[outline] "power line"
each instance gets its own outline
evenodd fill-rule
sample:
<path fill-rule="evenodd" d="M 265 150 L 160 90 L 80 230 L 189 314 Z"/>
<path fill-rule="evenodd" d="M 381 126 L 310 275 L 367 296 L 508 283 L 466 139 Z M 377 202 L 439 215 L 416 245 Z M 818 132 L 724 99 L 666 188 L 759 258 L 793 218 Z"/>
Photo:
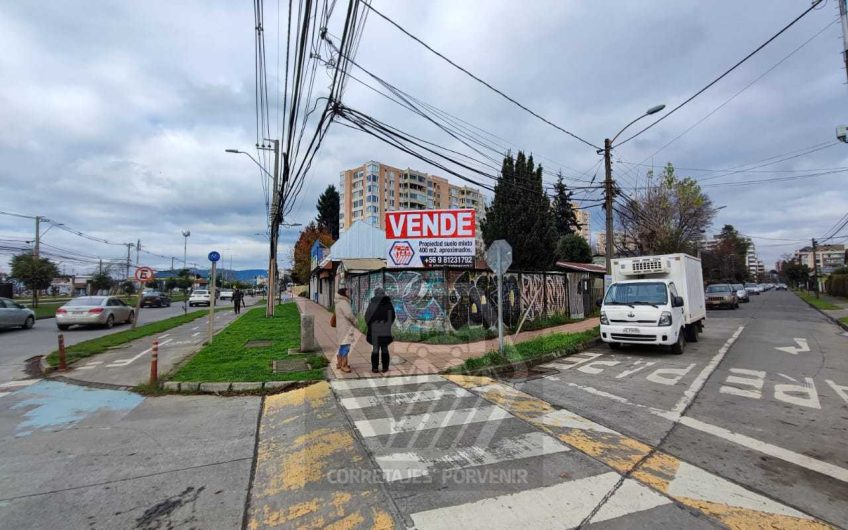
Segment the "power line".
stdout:
<path fill-rule="evenodd" d="M 656 125 L 703 93 L 744 63 L 781 35 L 817 7 L 822 0 L 814 0 L 811 6 L 805 10 L 771 37 L 739 61 L 710 82 L 691 96 L 653 122 L 614 146 L 618 147 L 630 141 Z"/>
<path fill-rule="evenodd" d="M 410 38 L 417 42 L 431 52 L 473 79 L 540 120 L 573 138 L 597 150 L 599 147 L 558 125 L 537 113 L 471 72 L 436 50 L 401 26 L 396 22 L 385 15 L 368 3 L 365 3 L 366 7 L 375 13 Z"/>

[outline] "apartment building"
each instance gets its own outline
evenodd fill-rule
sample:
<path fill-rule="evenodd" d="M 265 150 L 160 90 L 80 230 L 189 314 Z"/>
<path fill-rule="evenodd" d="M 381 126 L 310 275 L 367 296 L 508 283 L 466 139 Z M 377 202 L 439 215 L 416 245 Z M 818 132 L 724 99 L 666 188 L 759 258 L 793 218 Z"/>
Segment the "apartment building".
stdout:
<path fill-rule="evenodd" d="M 825 275 L 829 274 L 835 269 L 845 266 L 848 259 L 845 244 L 833 244 L 831 245 L 818 245 L 815 254 L 815 262 L 818 266 L 820 274 Z M 812 247 L 808 246 L 795 251 L 794 261 L 808 266 L 811 272 L 814 270 L 814 264 L 813 251 Z"/>
<path fill-rule="evenodd" d="M 590 217 L 589 211 L 584 209 L 576 209 L 575 212 L 577 220 L 581 227 L 577 232 L 587 243 L 591 244 Z M 571 205 L 576 208 L 580 207 L 579 203 Z"/>
<path fill-rule="evenodd" d="M 386 211 L 461 208 L 474 208 L 477 212 L 478 223 L 485 214 L 485 203 L 482 195 L 478 189 L 466 186 L 457 186 L 450 183 L 447 179 L 411 169 L 402 169 L 370 160 L 361 166 L 341 172 L 339 185 L 340 201 L 340 229 L 345 232 L 354 222 L 362 220 L 374 226 L 383 228 L 384 216 Z"/>

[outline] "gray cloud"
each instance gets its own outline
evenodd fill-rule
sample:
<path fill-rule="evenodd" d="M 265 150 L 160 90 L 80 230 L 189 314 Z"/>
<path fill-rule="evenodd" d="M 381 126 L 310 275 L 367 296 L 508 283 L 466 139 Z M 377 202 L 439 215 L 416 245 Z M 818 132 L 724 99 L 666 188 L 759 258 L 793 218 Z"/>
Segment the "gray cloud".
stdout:
<path fill-rule="evenodd" d="M 53 2 L 35 8 L 24 2 L 9 3 L 0 14 L 0 69 L 5 75 L 0 90 L 0 178 L 3 184 L 0 210 L 48 216 L 80 230 L 117 242 L 140 240 L 155 253 L 182 257 L 181 227 L 191 227 L 189 261 L 201 262 L 208 250 L 230 248 L 237 267 L 262 267 L 266 260 L 264 207 L 261 174 L 246 157 L 224 154 L 225 147 L 249 150 L 255 142 L 253 67 L 253 23 L 251 6 L 223 1 L 117 3 Z M 655 103 L 677 104 L 766 39 L 805 7 L 789 0 L 748 2 L 530 2 L 503 2 L 374 3 L 380 9 L 437 48 L 554 121 L 597 144 Z M 837 16 L 833 2 L 809 16 L 710 91 L 615 153 L 615 176 L 627 191 L 645 183 L 643 162 L 660 166 L 669 161 L 681 168 L 714 169 L 734 167 L 832 140 L 846 93 L 838 40 L 839 24 L 833 26 L 707 120 L 651 158 L 653 153 L 792 51 Z M 582 179 L 594 174 L 600 160 L 594 151 L 524 113 L 450 67 L 371 14 L 356 61 L 405 90 L 534 153 L 547 169 Z M 715 229 L 728 222 L 747 234 L 804 241 L 822 235 L 848 208 L 848 189 L 844 175 L 837 175 L 744 187 L 706 186 L 716 204 L 723 205 Z M 337 182 L 339 171 L 371 159 L 443 173 L 371 138 L 334 123 L 317 156 L 289 220 L 304 223 L 315 217 L 314 203 L 325 185 Z M 457 149 L 468 150 L 425 122 L 351 80 L 344 97 L 345 103 L 408 131 Z M 848 166 L 848 152 L 842 144 L 758 170 L 780 171 Z M 98 245 L 53 228 L 44 241 L 105 258 L 121 257 L 126 248 Z M 276 6 L 269 3 L 265 11 L 270 88 L 276 88 Z M 29 220 L 0 216 L 0 237 L 31 239 L 33 227 Z M 757 240 L 767 266 L 796 244 Z M 705 185 L 788 175 L 756 172 L 703 181 Z M 282 230 L 283 253 L 287 256 L 298 232 Z M 319 68 L 316 89 L 325 95 L 328 76 Z M 680 169 L 679 174 L 707 179 L 716 173 Z M 602 212 L 593 211 L 593 230 L 601 226 Z M 334 18 L 339 19 L 345 6 L 339 2 Z M 585 193 L 588 202 L 599 194 Z"/>

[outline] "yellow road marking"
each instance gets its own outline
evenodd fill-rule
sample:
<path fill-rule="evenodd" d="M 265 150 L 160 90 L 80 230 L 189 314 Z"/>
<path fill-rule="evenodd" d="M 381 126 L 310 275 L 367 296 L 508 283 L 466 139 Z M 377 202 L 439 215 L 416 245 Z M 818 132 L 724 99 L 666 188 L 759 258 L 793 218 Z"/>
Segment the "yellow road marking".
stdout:
<path fill-rule="evenodd" d="M 558 413 L 551 404 L 509 386 L 484 377 L 468 376 L 443 376 L 449 380 L 471 391 L 582 452 L 602 462 L 622 474 L 632 473 L 632 478 L 674 499 L 682 504 L 695 509 L 733 529 L 784 529 L 788 530 L 832 528 L 827 524 L 807 517 L 792 509 L 766 499 L 752 492 L 746 490 L 748 498 L 763 499 L 763 507 L 777 506 L 774 510 L 800 514 L 798 516 L 775 513 L 675 494 L 672 486 L 676 479 L 682 479 L 678 474 L 682 461 L 673 456 L 658 450 L 651 455 L 652 447 L 635 439 L 609 429 L 575 414 L 563 414 L 559 422 L 555 417 Z M 699 471 L 714 480 L 732 485 L 727 481 L 700 469 Z"/>

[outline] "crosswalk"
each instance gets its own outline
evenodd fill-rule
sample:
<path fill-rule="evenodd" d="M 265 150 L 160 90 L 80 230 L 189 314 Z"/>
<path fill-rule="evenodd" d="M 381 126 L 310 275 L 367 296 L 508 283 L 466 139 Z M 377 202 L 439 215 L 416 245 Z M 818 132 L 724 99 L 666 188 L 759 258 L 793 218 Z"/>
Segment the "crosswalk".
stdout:
<path fill-rule="evenodd" d="M 0 398 L 10 394 L 15 391 L 24 388 L 33 384 L 37 383 L 40 379 L 33 378 L 35 379 L 26 379 L 9 381 L 9 382 L 0 383 Z"/>
<path fill-rule="evenodd" d="M 682 528 L 693 515 L 674 504 L 669 498 L 629 478 L 620 485 L 621 475 L 602 463 L 578 451 L 523 419 L 516 413 L 486 398 L 472 385 L 467 388 L 436 375 L 333 381 L 332 389 L 379 470 L 390 495 L 401 513 L 408 514 L 417 529 L 460 528 L 570 528 L 652 510 L 666 510 L 662 517 L 678 520 Z M 606 496 L 610 496 L 600 509 L 596 508 Z"/>

